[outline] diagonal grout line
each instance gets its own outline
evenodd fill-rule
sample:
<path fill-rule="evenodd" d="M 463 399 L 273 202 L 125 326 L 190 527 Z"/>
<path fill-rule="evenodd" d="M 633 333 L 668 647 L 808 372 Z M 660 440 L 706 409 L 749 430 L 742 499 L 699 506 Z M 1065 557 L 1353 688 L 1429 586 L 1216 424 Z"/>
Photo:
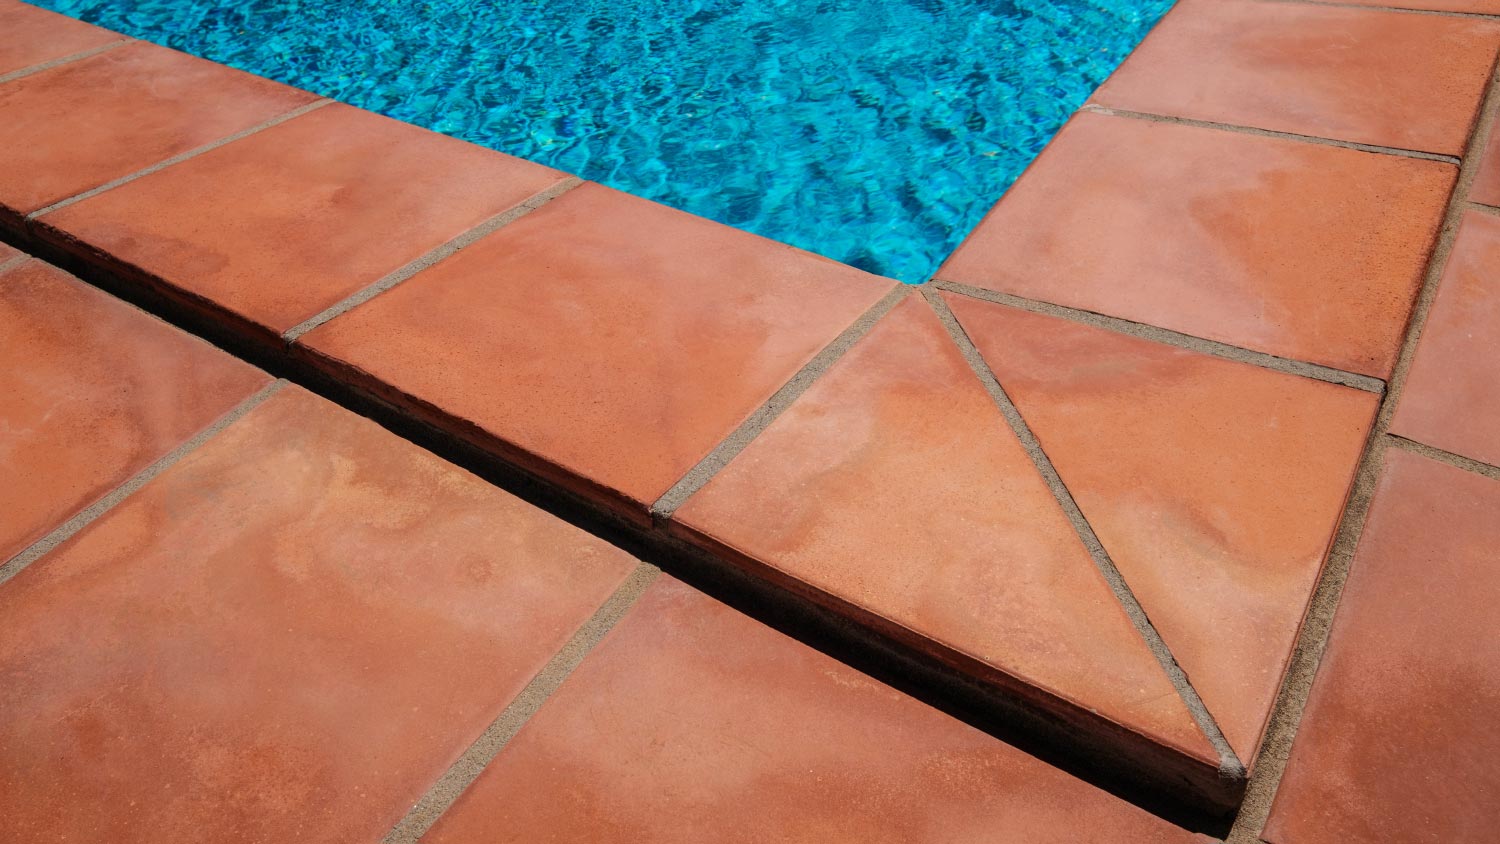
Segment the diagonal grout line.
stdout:
<path fill-rule="evenodd" d="M 85 200 L 176 164 L 180 163 L 330 104 L 335 101 L 326 99 L 319 99 L 223 138 L 172 157 L 151 166 L 66 198 L 26 215 L 26 219 L 31 220 L 81 201 Z"/>
<path fill-rule="evenodd" d="M 306 333 L 393 288 L 425 269 L 438 263 L 506 225 L 525 216 L 583 183 L 580 178 L 569 176 L 528 198 L 517 205 L 489 218 L 441 245 L 424 254 L 321 312 L 284 332 L 281 338 L 289 345 Z"/>
<path fill-rule="evenodd" d="M 1447 17 L 1467 18 L 1496 21 L 1497 15 L 1484 13 L 1410 8 L 1391 5 L 1371 5 L 1362 3 L 1340 2 L 1333 0 L 1266 0 L 1266 2 L 1281 2 L 1290 4 L 1322 6 L 1360 10 L 1366 10 Z"/>
<path fill-rule="evenodd" d="M 1384 460 L 1384 449 L 1400 443 L 1400 438 L 1388 434 L 1390 421 L 1402 393 L 1426 321 L 1437 294 L 1442 273 L 1457 234 L 1460 218 L 1469 204 L 1466 200 L 1500 111 L 1500 63 L 1495 65 L 1466 148 L 1467 152 L 1427 266 L 1425 277 L 1413 308 L 1386 394 L 1381 404 L 1346 507 L 1303 618 L 1302 626 L 1265 730 L 1255 765 L 1256 775 L 1250 779 L 1240 811 L 1225 844 L 1257 844 L 1288 761 L 1293 742 L 1327 643 L 1331 626 L 1368 513 L 1370 503 Z"/>
<path fill-rule="evenodd" d="M 28 566 L 127 498 L 138 489 L 166 470 L 280 390 L 287 382 L 278 378 L 244 400 L 209 426 L 145 468 L 41 538 L 0 566 L 0 584 L 3 584 Z"/>
<path fill-rule="evenodd" d="M 892 289 L 826 346 L 738 427 L 661 496 L 650 508 L 651 516 L 658 521 L 670 519 L 677 508 L 705 485 L 773 422 L 882 318 L 910 293 L 912 286 L 897 282 Z"/>
<path fill-rule="evenodd" d="M 20 254 L 4 261 L 0 263 L 0 275 L 31 260 L 31 256 L 24 254 Z"/>
<path fill-rule="evenodd" d="M 1245 778 L 1246 769 L 1226 740 L 1221 730 L 1118 570 L 1030 428 L 962 326 L 939 295 L 931 289 L 924 289 L 923 295 L 999 409 L 1077 532 L 1103 577 L 1151 652 L 1156 658 L 1204 735 L 1220 756 L 1220 774 L 1237 779 Z"/>
<path fill-rule="evenodd" d="M 1309 143 L 1377 154 L 1382 154 L 1459 165 L 1459 158 L 1449 155 L 1377 145 L 1264 129 L 1248 126 L 1120 109 L 1087 103 L 1078 111 L 1160 123 L 1177 124 L 1216 130 Z"/>
<path fill-rule="evenodd" d="M 484 732 L 434 784 L 382 840 L 382 844 L 414 844 L 428 831 L 536 713 L 598 643 L 626 614 L 660 573 L 657 567 L 642 561 L 625 581 L 527 685 Z"/>
<path fill-rule="evenodd" d="M 1492 216 L 1500 216 L 1500 206 L 1496 206 L 1483 203 L 1470 199 L 1465 201 L 1465 207 L 1469 210 L 1488 214 Z"/>
<path fill-rule="evenodd" d="M 91 57 L 128 44 L 133 43 L 137 40 L 122 35 L 119 40 L 97 47 L 35 65 L 19 69 L 0 76 L 0 84 L 19 79 L 63 65 Z"/>
<path fill-rule="evenodd" d="M 960 283 L 937 279 L 931 286 L 956 294 L 992 302 L 1040 314 L 1056 317 L 1118 333 L 1125 334 L 1283 373 L 1309 378 L 1378 394 L 1385 391 L 1385 383 L 1374 377 L 1298 360 L 1278 356 L 1175 331 L 1089 311 L 980 288 Z"/>
<path fill-rule="evenodd" d="M 1440 448 L 1416 441 L 1400 435 L 1387 433 L 1391 445 L 1406 451 L 1468 471 L 1495 480 L 1500 480 L 1500 467 Z"/>

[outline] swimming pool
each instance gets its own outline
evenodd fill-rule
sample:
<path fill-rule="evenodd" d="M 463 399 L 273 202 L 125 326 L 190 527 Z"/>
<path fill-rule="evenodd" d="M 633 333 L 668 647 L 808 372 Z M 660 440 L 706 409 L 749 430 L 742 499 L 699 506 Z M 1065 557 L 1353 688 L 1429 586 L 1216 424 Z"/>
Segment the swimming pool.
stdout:
<path fill-rule="evenodd" d="M 907 282 L 921 282 L 946 257 L 1063 123 L 1171 5 L 1171 0 L 582 0 L 548 3 L 459 0 L 32 0 L 57 11 L 550 166 Z"/>

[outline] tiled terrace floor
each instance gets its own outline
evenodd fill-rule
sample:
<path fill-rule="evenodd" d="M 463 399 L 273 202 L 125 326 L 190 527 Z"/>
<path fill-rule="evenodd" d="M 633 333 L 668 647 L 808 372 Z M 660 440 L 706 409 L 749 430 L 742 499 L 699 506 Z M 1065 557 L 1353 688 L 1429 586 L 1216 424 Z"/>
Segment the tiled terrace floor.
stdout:
<path fill-rule="evenodd" d="M 0 304 L 0 815 L 21 840 L 409 841 L 582 840 L 1196 841 L 1177 821 L 1243 842 L 1488 842 L 1500 818 L 1500 644 L 1493 633 L 1500 495 L 1500 132 L 1491 131 L 1500 9 L 1481 0 L 1443 0 L 1435 14 L 1272 0 L 1182 0 L 928 283 L 917 290 L 560 173 L 22 5 L 0 0 L 0 234 Z M 229 349 L 238 359 L 24 253 L 40 255 Z M 359 416 L 365 413 L 484 474 L 483 480 Z M 591 533 L 489 483 L 515 487 Z"/>

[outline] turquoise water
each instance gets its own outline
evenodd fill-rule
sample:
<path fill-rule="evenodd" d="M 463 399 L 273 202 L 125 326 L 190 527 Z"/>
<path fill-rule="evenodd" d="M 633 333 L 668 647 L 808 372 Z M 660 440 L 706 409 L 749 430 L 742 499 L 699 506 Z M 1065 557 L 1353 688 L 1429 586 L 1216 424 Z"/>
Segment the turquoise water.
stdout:
<path fill-rule="evenodd" d="M 945 258 L 1074 111 L 1171 5 L 1171 0 L 765 0 L 573 0 L 547 3 L 468 0 L 31 0 L 57 11 L 547 165 L 904 281 L 921 282 Z"/>

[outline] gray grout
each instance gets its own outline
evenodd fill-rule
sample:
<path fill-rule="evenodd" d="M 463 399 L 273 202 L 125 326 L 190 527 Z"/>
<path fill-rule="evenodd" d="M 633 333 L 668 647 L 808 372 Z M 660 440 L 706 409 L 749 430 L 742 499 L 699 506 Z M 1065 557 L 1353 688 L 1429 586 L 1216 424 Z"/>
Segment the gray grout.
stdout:
<path fill-rule="evenodd" d="M 332 103 L 330 99 L 322 98 L 210 143 L 169 158 L 143 169 L 66 198 L 26 215 L 26 219 L 33 220 L 73 204 L 93 197 L 138 179 L 280 124 Z"/>
<path fill-rule="evenodd" d="M 626 614 L 660 573 L 658 567 L 641 562 L 626 580 L 570 639 L 450 768 L 445 772 L 382 840 L 382 844 L 411 844 L 421 838 L 452 805 L 545 703 L 589 653 Z"/>
<path fill-rule="evenodd" d="M 1332 0 L 1265 0 L 1265 2 L 1279 2 L 1296 5 L 1308 5 L 1360 10 L 1365 10 L 1446 17 L 1466 18 L 1495 21 L 1498 16 L 1484 13 L 1408 8 L 1399 6 L 1336 2 Z"/>
<path fill-rule="evenodd" d="M 1464 203 L 1465 209 L 1487 214 L 1493 216 L 1500 216 L 1500 207 L 1486 204 L 1470 199 Z"/>
<path fill-rule="evenodd" d="M 704 486 L 798 398 L 852 346 L 867 334 L 872 327 L 910 293 L 913 287 L 898 282 L 891 290 L 825 347 L 796 374 L 659 498 L 649 509 L 654 519 L 669 520 L 677 508 Z"/>
<path fill-rule="evenodd" d="M 569 176 L 530 197 L 517 205 L 489 218 L 441 245 L 431 250 L 346 298 L 284 332 L 281 338 L 289 345 L 306 333 L 393 288 L 425 269 L 438 263 L 502 227 L 523 217 L 583 183 L 580 178 Z"/>
<path fill-rule="evenodd" d="M 0 263 L 0 275 L 12 269 L 21 265 L 32 259 L 29 255 L 23 253 L 6 260 Z"/>
<path fill-rule="evenodd" d="M 137 40 L 121 35 L 120 40 L 66 56 L 23 68 L 0 75 L 0 84 L 6 83 L 54 68 L 66 64 L 85 59 L 134 42 Z"/>
<path fill-rule="evenodd" d="M 1385 383 L 1378 378 L 1294 359 L 1286 358 L 1120 318 L 939 279 L 932 283 L 934 287 L 953 293 L 1059 318 L 1190 350 L 1291 375 L 1304 377 L 1378 394 L 1385 390 Z"/>
<path fill-rule="evenodd" d="M 1086 103 L 1078 111 L 1152 122 L 1183 125 L 1300 142 L 1377 154 L 1381 154 L 1458 165 L 1460 159 L 1449 155 L 1391 147 L 1264 129 L 1248 126 L 1127 110 Z M 1273 2 L 1303 2 L 1303 0 L 1269 0 Z"/>
<path fill-rule="evenodd" d="M 5 583 L 36 560 L 67 540 L 102 515 L 126 499 L 130 495 L 276 393 L 287 383 L 279 378 L 244 400 L 209 426 L 145 468 L 38 540 L 0 566 L 0 584 Z"/>
<path fill-rule="evenodd" d="M 1500 467 L 1453 452 L 1426 444 L 1400 435 L 1387 433 L 1391 445 L 1406 451 L 1468 471 L 1495 480 L 1500 480 Z"/>
<path fill-rule="evenodd" d="M 1009 397 L 967 333 L 938 293 L 929 288 L 923 290 L 923 295 L 1002 414 L 1072 524 L 1113 593 L 1180 696 L 1198 726 L 1219 756 L 1221 774 L 1236 779 L 1244 779 L 1247 770 L 1226 740 L 1221 730 L 1115 565 L 1022 415 Z"/>
<path fill-rule="evenodd" d="M 1492 72 L 1443 221 L 1437 241 L 1432 250 L 1385 397 L 1382 402 L 1343 515 L 1303 619 L 1303 623 L 1266 728 L 1241 808 L 1225 844 L 1256 844 L 1268 817 L 1331 631 L 1331 627 L 1382 468 L 1386 449 L 1396 445 L 1420 454 L 1431 448 L 1388 434 L 1390 420 L 1399 401 L 1465 209 L 1470 207 L 1467 197 L 1500 109 L 1500 63 Z M 1434 449 L 1427 454 L 1441 460 L 1442 451 Z"/>

